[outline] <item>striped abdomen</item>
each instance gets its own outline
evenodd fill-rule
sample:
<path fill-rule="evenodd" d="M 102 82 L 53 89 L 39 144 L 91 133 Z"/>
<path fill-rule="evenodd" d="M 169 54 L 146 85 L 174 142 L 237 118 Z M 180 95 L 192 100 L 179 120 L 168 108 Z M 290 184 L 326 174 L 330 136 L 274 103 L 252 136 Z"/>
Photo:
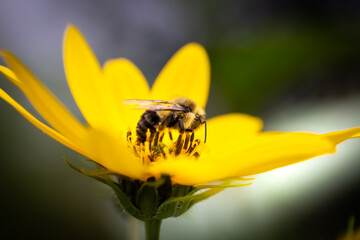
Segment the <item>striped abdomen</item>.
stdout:
<path fill-rule="evenodd" d="M 141 143 L 144 143 L 146 140 L 146 134 L 149 128 L 149 130 L 152 136 L 156 131 L 156 129 L 161 120 L 159 116 L 155 111 L 151 111 L 147 110 L 142 115 L 137 125 L 136 131 L 137 137 L 137 141 Z"/>

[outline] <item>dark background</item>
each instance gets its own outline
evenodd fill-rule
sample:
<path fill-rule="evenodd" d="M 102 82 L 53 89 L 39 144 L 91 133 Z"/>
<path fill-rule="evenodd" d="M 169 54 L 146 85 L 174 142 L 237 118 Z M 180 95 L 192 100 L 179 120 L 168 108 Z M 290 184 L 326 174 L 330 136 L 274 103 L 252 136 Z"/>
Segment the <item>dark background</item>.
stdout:
<path fill-rule="evenodd" d="M 40 78 L 75 115 L 81 117 L 68 89 L 63 72 L 62 59 L 62 36 L 67 23 L 72 22 L 83 32 L 101 63 L 110 58 L 127 57 L 138 65 L 151 84 L 171 55 L 184 44 L 195 41 L 205 46 L 209 53 L 212 69 L 212 86 L 207 111 L 209 117 L 230 112 L 243 112 L 259 116 L 265 120 L 265 130 L 329 132 L 360 125 L 360 2 L 355 0 L 309 1 L 260 0 L 256 1 L 188 1 L 118 1 L 22 0 L 12 1 L 0 0 L 0 47 L 12 50 Z M 360 161 L 359 140 L 350 140 L 340 145 L 338 155 L 322 157 L 306 162 L 260 175 L 250 187 L 227 190 L 195 207 L 186 215 L 176 219 L 165 220 L 162 229 L 162 239 L 336 239 L 346 230 L 350 217 L 355 216 L 355 227 L 360 225 Z M 0 236 L 7 239 L 136 239 L 137 234 L 143 239 L 142 224 L 130 219 L 113 205 L 111 192 L 104 186 L 70 169 L 62 159 L 62 155 L 76 161 L 84 158 L 44 135 L 4 102 L 0 100 Z M 1 76 L 0 86 L 27 108 L 32 109 L 25 97 Z"/>

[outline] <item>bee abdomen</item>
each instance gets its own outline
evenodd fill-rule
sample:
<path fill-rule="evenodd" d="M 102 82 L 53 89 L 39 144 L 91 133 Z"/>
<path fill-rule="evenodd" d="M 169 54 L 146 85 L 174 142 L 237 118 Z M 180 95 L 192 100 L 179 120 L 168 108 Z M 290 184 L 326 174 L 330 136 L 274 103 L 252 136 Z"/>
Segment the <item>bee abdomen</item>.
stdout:
<path fill-rule="evenodd" d="M 137 125 L 136 131 L 137 137 L 137 141 L 143 143 L 146 141 L 146 134 L 149 128 L 152 136 L 156 131 L 156 129 L 161 119 L 160 118 L 156 112 L 152 111 L 145 111 L 142 115 Z"/>

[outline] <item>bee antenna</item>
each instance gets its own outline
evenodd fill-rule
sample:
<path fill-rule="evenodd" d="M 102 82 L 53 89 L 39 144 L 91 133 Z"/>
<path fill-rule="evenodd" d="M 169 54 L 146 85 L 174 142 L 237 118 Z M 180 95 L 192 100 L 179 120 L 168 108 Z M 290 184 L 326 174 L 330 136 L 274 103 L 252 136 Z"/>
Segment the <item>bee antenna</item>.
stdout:
<path fill-rule="evenodd" d="M 206 143 L 207 137 L 207 123 L 208 122 L 204 121 L 205 127 L 205 134 L 204 143 Z"/>

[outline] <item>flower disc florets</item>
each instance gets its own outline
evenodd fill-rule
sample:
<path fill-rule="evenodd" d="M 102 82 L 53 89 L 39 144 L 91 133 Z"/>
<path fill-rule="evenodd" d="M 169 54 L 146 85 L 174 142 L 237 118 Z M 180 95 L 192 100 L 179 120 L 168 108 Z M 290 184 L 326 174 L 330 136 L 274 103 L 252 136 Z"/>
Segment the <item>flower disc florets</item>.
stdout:
<path fill-rule="evenodd" d="M 146 135 L 146 139 L 144 143 L 140 143 L 137 138 L 130 129 L 127 133 L 127 138 L 128 146 L 134 149 L 136 155 L 141 158 L 144 164 L 158 161 L 169 158 L 174 158 L 181 155 L 185 155 L 189 157 L 199 157 L 202 151 L 202 147 L 204 146 L 204 140 L 200 138 L 197 138 L 195 132 L 187 132 L 181 133 L 177 130 L 167 128 L 162 131 L 158 131 L 157 130 L 155 134 L 151 134 L 149 130 Z"/>

